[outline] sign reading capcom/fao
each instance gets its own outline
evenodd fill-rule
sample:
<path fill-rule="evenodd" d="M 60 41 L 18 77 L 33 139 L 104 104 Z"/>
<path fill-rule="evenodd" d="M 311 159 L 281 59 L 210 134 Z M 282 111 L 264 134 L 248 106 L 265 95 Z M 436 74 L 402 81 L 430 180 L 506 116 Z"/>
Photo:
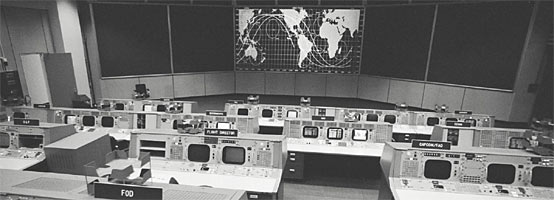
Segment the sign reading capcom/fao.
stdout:
<path fill-rule="evenodd" d="M 451 148 L 451 143 L 449 142 L 436 141 L 422 140 L 413 140 L 412 143 L 412 147 L 417 148 L 433 149 L 450 150 Z"/>

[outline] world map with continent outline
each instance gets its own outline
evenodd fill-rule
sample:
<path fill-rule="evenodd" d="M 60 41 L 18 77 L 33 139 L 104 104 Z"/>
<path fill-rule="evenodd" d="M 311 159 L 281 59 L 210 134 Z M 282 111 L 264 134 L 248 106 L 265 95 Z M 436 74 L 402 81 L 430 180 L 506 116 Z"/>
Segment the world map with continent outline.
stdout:
<path fill-rule="evenodd" d="M 363 9 L 359 8 L 352 9 L 302 8 L 291 8 L 272 9 L 264 8 L 257 9 L 249 8 L 241 8 L 236 10 L 235 69 L 240 70 L 279 71 L 294 71 L 340 73 L 359 73 L 361 44 L 363 30 Z"/>

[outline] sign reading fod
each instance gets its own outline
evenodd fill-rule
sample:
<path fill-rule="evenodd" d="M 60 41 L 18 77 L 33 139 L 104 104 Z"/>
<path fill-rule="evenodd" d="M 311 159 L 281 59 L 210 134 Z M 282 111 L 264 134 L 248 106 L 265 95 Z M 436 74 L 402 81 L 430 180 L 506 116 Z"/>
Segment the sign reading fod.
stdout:
<path fill-rule="evenodd" d="M 97 182 L 98 183 L 94 183 L 94 192 L 95 190 L 94 196 L 95 198 L 116 199 L 142 199 L 163 200 L 163 188 L 151 187 L 139 186 L 120 184 L 105 183 L 101 183 Z"/>
<path fill-rule="evenodd" d="M 422 140 L 413 140 L 412 143 L 412 147 L 416 148 L 435 149 L 450 150 L 451 148 L 451 143 L 449 142 L 436 141 Z"/>

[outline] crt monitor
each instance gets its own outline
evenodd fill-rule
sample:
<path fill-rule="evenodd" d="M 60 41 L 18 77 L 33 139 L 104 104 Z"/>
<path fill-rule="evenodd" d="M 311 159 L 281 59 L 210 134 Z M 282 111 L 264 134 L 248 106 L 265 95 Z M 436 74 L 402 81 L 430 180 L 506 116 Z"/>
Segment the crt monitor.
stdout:
<path fill-rule="evenodd" d="M 445 180 L 450 178 L 452 165 L 450 161 L 442 160 L 428 160 L 425 162 L 424 171 L 424 175 L 426 178 L 433 179 L 440 179 Z"/>
<path fill-rule="evenodd" d="M 262 117 L 265 118 L 269 118 L 273 117 L 273 111 L 269 109 L 263 109 L 262 112 Z"/>
<path fill-rule="evenodd" d="M 368 139 L 368 130 L 366 129 L 354 129 L 352 132 L 352 140 L 357 141 L 367 141 Z"/>
<path fill-rule="evenodd" d="M 114 107 L 115 110 L 124 110 L 125 109 L 125 105 L 122 103 L 116 103 Z"/>
<path fill-rule="evenodd" d="M 14 112 L 13 114 L 13 118 L 26 118 L 25 115 L 26 117 L 25 113 L 21 112 Z"/>
<path fill-rule="evenodd" d="M 477 125 L 477 121 L 474 119 L 466 119 L 463 121 L 470 124 L 470 126 L 475 127 Z"/>
<path fill-rule="evenodd" d="M 159 112 L 165 112 L 166 110 L 166 105 L 157 105 L 156 107 L 156 111 Z"/>
<path fill-rule="evenodd" d="M 287 118 L 298 118 L 298 112 L 295 110 L 288 110 L 287 113 Z"/>
<path fill-rule="evenodd" d="M 429 126 L 433 126 L 439 124 L 439 118 L 435 117 L 430 117 L 428 118 L 427 119 L 427 123 L 425 123 Z"/>
<path fill-rule="evenodd" d="M 308 138 L 317 138 L 318 136 L 318 130 L 320 130 L 316 127 L 312 126 L 305 126 L 303 129 L 303 137 Z"/>
<path fill-rule="evenodd" d="M 187 156 L 189 161 L 198 162 L 208 162 L 210 159 L 210 148 L 208 145 L 200 144 L 190 144 L 188 147 L 187 152 Z"/>
<path fill-rule="evenodd" d="M 114 117 L 108 116 L 102 116 L 101 121 L 102 128 L 103 127 L 114 127 Z"/>
<path fill-rule="evenodd" d="M 76 124 L 77 118 L 75 115 L 65 115 L 64 118 L 64 123 L 67 124 Z"/>
<path fill-rule="evenodd" d="M 231 123 L 229 122 L 217 122 L 216 127 L 218 129 L 231 129 Z"/>
<path fill-rule="evenodd" d="M 0 148 L 8 148 L 10 145 L 10 138 L 9 134 L 4 132 L 0 132 Z"/>
<path fill-rule="evenodd" d="M 241 165 L 245 163 L 245 148 L 241 147 L 227 146 L 223 148 L 223 157 L 222 161 L 227 164 L 237 164 Z"/>
<path fill-rule="evenodd" d="M 516 169 L 514 165 L 508 164 L 490 164 L 487 168 L 487 181 L 490 183 L 505 184 L 509 184 L 513 183 L 515 179 Z"/>
<path fill-rule="evenodd" d="M 531 184 L 535 186 L 549 187 L 552 188 L 554 187 L 554 167 L 537 167 L 539 166 L 532 168 L 532 175 Z"/>
<path fill-rule="evenodd" d="M 237 111 L 237 115 L 239 115 L 248 116 L 249 112 L 249 110 L 245 108 L 239 108 Z"/>
<path fill-rule="evenodd" d="M 377 122 L 378 120 L 378 115 L 376 114 L 368 114 L 366 117 L 366 121 L 373 121 Z"/>
<path fill-rule="evenodd" d="M 43 142 L 43 136 L 39 135 L 35 135 L 19 134 L 18 138 L 19 142 L 19 147 L 32 148 L 42 148 Z"/>
<path fill-rule="evenodd" d="M 95 126 L 96 122 L 95 124 L 95 117 L 93 116 L 83 116 L 82 119 L 82 125 L 85 126 Z"/>
<path fill-rule="evenodd" d="M 395 124 L 396 122 L 396 116 L 394 115 L 385 115 L 384 120 L 384 122 L 389 122 L 387 123 Z"/>
<path fill-rule="evenodd" d="M 341 128 L 328 128 L 327 131 L 327 137 L 328 139 L 339 140 L 343 138 L 343 129 Z"/>

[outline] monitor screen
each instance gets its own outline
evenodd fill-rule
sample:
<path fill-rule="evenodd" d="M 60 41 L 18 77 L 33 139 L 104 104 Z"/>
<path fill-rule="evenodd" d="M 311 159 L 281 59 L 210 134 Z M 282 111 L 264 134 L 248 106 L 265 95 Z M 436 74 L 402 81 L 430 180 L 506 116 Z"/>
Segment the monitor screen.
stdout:
<path fill-rule="evenodd" d="M 245 108 L 240 108 L 239 110 L 238 108 L 237 115 L 241 115 L 248 116 L 249 112 L 249 110 Z"/>
<path fill-rule="evenodd" d="M 456 118 L 446 118 L 446 121 L 452 121 L 456 122 L 459 120 Z"/>
<path fill-rule="evenodd" d="M 535 186 L 550 187 L 554 187 L 554 167 L 535 167 L 532 169 L 532 173 L 531 184 Z"/>
<path fill-rule="evenodd" d="M 76 121 L 77 117 L 74 115 L 65 115 L 64 118 L 64 123 L 67 124 L 74 124 L 78 123 Z"/>
<path fill-rule="evenodd" d="M 316 127 L 310 126 L 305 126 L 303 129 L 303 137 L 310 138 L 317 138 L 318 136 L 318 130 L 320 130 Z"/>
<path fill-rule="evenodd" d="M 427 125 L 429 126 L 433 126 L 439 124 L 439 118 L 435 117 L 431 117 L 427 118 Z"/>
<path fill-rule="evenodd" d="M 368 130 L 364 129 L 354 129 L 352 132 L 352 140 L 357 141 L 367 141 L 368 139 Z"/>
<path fill-rule="evenodd" d="M 515 166 L 508 164 L 490 164 L 487 168 L 487 181 L 490 183 L 506 184 L 510 184 L 514 182 L 516 169 Z"/>
<path fill-rule="evenodd" d="M 41 148 L 43 144 L 43 136 L 39 135 L 33 135 L 19 134 L 18 138 L 19 142 L 19 147 L 34 148 Z"/>
<path fill-rule="evenodd" d="M 474 127 L 476 126 L 477 122 L 475 119 L 465 119 L 464 122 L 469 123 L 470 123 L 471 126 Z"/>
<path fill-rule="evenodd" d="M 188 146 L 187 155 L 189 161 L 198 162 L 208 162 L 210 159 L 210 148 L 208 145 L 198 144 L 191 144 Z"/>
<path fill-rule="evenodd" d="M 262 117 L 267 118 L 271 118 L 273 115 L 273 111 L 268 109 L 263 109 L 262 112 Z"/>
<path fill-rule="evenodd" d="M 85 126 L 95 126 L 96 122 L 95 124 L 95 117 L 93 116 L 83 116 L 82 119 L 82 125 Z"/>
<path fill-rule="evenodd" d="M 157 105 L 156 107 L 156 111 L 159 112 L 165 112 L 166 110 L 166 106 L 164 105 Z"/>
<path fill-rule="evenodd" d="M 26 118 L 25 115 L 26 117 L 25 113 L 21 112 L 14 112 L 13 114 L 13 118 Z"/>
<path fill-rule="evenodd" d="M 231 123 L 229 122 L 217 122 L 216 127 L 218 129 L 231 129 Z"/>
<path fill-rule="evenodd" d="M 447 141 L 449 141 L 451 142 L 453 146 L 457 146 L 458 145 L 459 135 L 459 129 L 447 129 Z"/>
<path fill-rule="evenodd" d="M 327 137 L 328 139 L 332 139 L 339 140 L 343 138 L 343 129 L 339 128 L 328 128 L 327 133 Z"/>
<path fill-rule="evenodd" d="M 10 138 L 9 134 L 4 132 L 0 132 L 0 148 L 8 148 L 10 145 Z"/>
<path fill-rule="evenodd" d="M 115 110 L 124 110 L 125 106 L 123 103 L 116 103 L 114 107 Z"/>
<path fill-rule="evenodd" d="M 377 122 L 378 120 L 378 115 L 376 114 L 368 114 L 366 117 L 366 121 L 373 121 Z"/>
<path fill-rule="evenodd" d="M 102 127 L 114 127 L 114 117 L 108 116 L 103 116 L 101 119 L 101 123 Z"/>
<path fill-rule="evenodd" d="M 298 112 L 295 110 L 288 110 L 287 113 L 287 118 L 298 118 Z"/>
<path fill-rule="evenodd" d="M 153 111 L 153 106 L 151 105 L 143 105 L 143 111 Z"/>
<path fill-rule="evenodd" d="M 384 121 L 389 123 L 394 124 L 396 123 L 396 116 L 394 115 L 385 115 Z"/>
<path fill-rule="evenodd" d="M 227 146 L 223 148 L 223 157 L 222 161 L 227 164 L 244 164 L 245 160 L 245 149 L 241 147 L 240 147 Z"/>
<path fill-rule="evenodd" d="M 449 161 L 441 160 L 428 160 L 425 162 L 424 171 L 424 175 L 426 178 L 433 179 L 442 179 L 444 180 L 450 178 L 452 165 Z"/>

